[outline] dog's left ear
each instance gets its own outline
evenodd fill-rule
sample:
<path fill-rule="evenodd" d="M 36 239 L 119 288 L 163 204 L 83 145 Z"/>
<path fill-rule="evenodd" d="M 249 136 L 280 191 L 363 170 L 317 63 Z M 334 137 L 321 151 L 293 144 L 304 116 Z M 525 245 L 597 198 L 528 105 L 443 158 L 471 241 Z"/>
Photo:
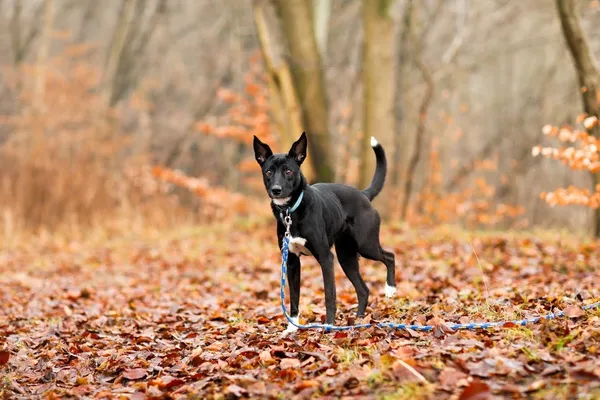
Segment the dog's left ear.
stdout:
<path fill-rule="evenodd" d="M 300 138 L 295 142 L 294 142 L 289 151 L 288 156 L 293 158 L 300 166 L 305 159 L 307 154 L 307 139 L 306 134 L 307 133 L 303 132 Z"/>
<path fill-rule="evenodd" d="M 266 144 L 261 141 L 254 135 L 253 148 L 254 146 L 255 158 L 261 167 L 267 159 L 273 154 L 271 148 Z"/>

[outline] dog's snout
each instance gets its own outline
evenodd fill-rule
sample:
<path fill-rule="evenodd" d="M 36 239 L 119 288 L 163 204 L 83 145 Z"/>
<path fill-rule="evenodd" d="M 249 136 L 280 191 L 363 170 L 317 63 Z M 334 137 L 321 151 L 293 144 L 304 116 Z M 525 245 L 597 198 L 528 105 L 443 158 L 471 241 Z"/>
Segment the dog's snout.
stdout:
<path fill-rule="evenodd" d="M 272 194 L 276 196 L 281 194 L 282 190 L 282 187 L 277 185 L 276 185 L 271 188 L 271 190 Z"/>

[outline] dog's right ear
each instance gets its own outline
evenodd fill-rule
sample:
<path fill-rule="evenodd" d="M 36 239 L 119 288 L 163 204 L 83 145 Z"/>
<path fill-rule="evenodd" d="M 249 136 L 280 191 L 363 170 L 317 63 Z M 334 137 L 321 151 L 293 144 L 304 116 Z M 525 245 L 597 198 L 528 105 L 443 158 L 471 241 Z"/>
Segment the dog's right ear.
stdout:
<path fill-rule="evenodd" d="M 293 143 L 289 151 L 288 155 L 296 161 L 300 166 L 306 158 L 307 152 L 307 139 L 306 134 L 307 133 L 303 132 L 299 139 Z"/>
<path fill-rule="evenodd" d="M 253 148 L 254 146 L 255 157 L 259 165 L 262 166 L 267 159 L 273 154 L 271 148 L 266 144 L 262 142 L 254 135 Z"/>

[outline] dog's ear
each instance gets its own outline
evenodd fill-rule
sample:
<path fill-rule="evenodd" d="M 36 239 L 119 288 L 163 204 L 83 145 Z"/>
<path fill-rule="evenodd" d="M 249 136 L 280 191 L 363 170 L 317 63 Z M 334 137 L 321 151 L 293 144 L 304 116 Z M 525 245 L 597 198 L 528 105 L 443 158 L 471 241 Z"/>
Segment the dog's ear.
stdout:
<path fill-rule="evenodd" d="M 258 163 L 262 166 L 267 159 L 273 154 L 271 148 L 266 144 L 262 142 L 254 135 L 253 148 L 254 146 L 255 157 Z"/>
<path fill-rule="evenodd" d="M 306 134 L 307 133 L 303 132 L 299 139 L 295 142 L 294 142 L 289 151 L 288 155 L 296 161 L 300 166 L 305 159 L 307 154 L 307 139 Z"/>

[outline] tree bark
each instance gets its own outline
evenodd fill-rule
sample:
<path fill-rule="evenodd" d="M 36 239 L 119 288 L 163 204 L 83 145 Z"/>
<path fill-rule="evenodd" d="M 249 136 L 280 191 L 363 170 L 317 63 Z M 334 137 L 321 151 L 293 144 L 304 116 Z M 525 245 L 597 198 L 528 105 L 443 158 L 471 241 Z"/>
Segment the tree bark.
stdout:
<path fill-rule="evenodd" d="M 407 172 L 401 209 L 401 219 L 405 219 L 412 191 L 415 172 L 423 152 L 423 146 L 428 112 L 434 93 L 434 81 L 431 72 L 422 59 L 422 50 L 420 44 L 415 44 L 417 48 L 415 50 L 415 60 L 418 68 L 422 74 L 426 85 L 425 93 L 419 108 L 419 118 L 415 135 L 415 143 L 409 163 Z"/>
<path fill-rule="evenodd" d="M 313 13 L 315 37 L 320 54 L 322 62 L 325 62 L 327 51 L 328 32 L 330 13 L 331 15 L 331 0 L 312 0 Z"/>
<path fill-rule="evenodd" d="M 44 5 L 42 4 L 38 6 L 34 13 L 31 23 L 31 28 L 27 33 L 22 29 L 23 25 L 21 20 L 22 16 L 23 4 L 23 0 L 14 0 L 13 7 L 13 14 L 10 23 L 10 27 L 13 57 L 13 63 L 16 65 L 20 65 L 25 59 L 29 51 L 31 44 L 36 37 L 39 31 L 39 24 L 38 22 L 44 10 Z"/>
<path fill-rule="evenodd" d="M 276 9 L 280 18 L 283 31 L 289 49 L 291 72 L 302 110 L 302 121 L 310 140 L 310 150 L 312 154 L 316 180 L 323 182 L 330 182 L 334 180 L 332 152 L 330 150 L 330 138 L 328 126 L 329 109 L 326 93 L 325 80 L 323 67 L 315 36 L 311 5 L 309 0 L 275 0 Z M 302 133 L 297 131 L 296 135 Z"/>
<path fill-rule="evenodd" d="M 281 143 L 284 149 L 288 149 L 297 138 L 299 132 L 303 132 L 301 109 L 289 66 L 280 53 L 275 37 L 268 22 L 266 12 L 267 2 L 263 0 L 253 0 L 254 19 L 267 73 L 272 112 L 272 116 L 275 120 L 282 139 Z M 309 151 L 304 170 L 305 175 L 309 181 L 314 178 L 313 157 Z"/>
<path fill-rule="evenodd" d="M 588 40 L 582 28 L 579 14 L 577 8 L 578 3 L 574 0 L 556 0 L 558 12 L 560 18 L 562 31 L 568 48 L 572 56 L 578 79 L 581 90 L 581 96 L 585 113 L 589 116 L 594 116 L 600 119 L 600 73 L 598 65 L 590 48 Z M 593 226 L 595 237 L 600 237 L 600 208 L 594 211 L 594 221 Z M 589 132 L 600 140 L 600 125 L 597 125 Z M 595 189 L 596 185 L 600 184 L 600 174 L 592 174 Z"/>
<path fill-rule="evenodd" d="M 84 10 L 79 29 L 78 33 L 76 37 L 78 42 L 85 42 L 88 38 L 89 27 L 91 26 L 91 22 L 93 19 L 96 11 L 97 3 L 95 0 L 88 0 L 87 4 Z"/>
<path fill-rule="evenodd" d="M 11 20 L 11 34 L 13 54 L 13 61 L 15 65 L 19 65 L 22 61 L 24 57 L 22 50 L 21 41 L 21 26 L 20 21 L 22 9 L 22 0 L 15 0 L 13 6 L 13 14 Z"/>
<path fill-rule="evenodd" d="M 408 0 L 405 7 L 403 24 L 399 41 L 398 56 L 398 73 L 396 85 L 396 131 L 394 135 L 394 156 L 391 171 L 391 178 L 390 180 L 394 187 L 399 187 L 400 183 L 402 158 L 402 144 L 403 142 L 402 127 L 404 119 L 403 98 L 403 78 L 407 71 L 408 62 L 409 56 L 408 41 L 412 27 L 412 14 L 413 0 Z"/>
<path fill-rule="evenodd" d="M 37 58 L 37 69 L 35 78 L 34 97 L 34 107 L 37 112 L 43 113 L 45 110 L 45 98 L 46 76 L 46 71 L 50 47 L 51 47 L 51 34 L 53 25 L 54 13 L 54 0 L 44 0 L 44 11 L 43 28 L 40 40 Z"/>
<path fill-rule="evenodd" d="M 375 158 L 369 142 L 372 135 L 382 142 L 393 136 L 395 129 L 394 103 L 396 91 L 396 82 L 394 38 L 394 22 L 390 14 L 391 0 L 362 0 L 362 17 L 364 30 L 363 73 L 363 136 L 360 147 L 359 174 L 359 184 L 361 188 L 366 188 L 372 180 L 375 167 Z"/>
<path fill-rule="evenodd" d="M 113 97 L 119 64 L 125 45 L 125 40 L 129 31 L 136 6 L 136 0 L 123 0 L 123 4 L 121 10 L 121 14 L 119 18 L 115 29 L 111 46 L 109 50 L 105 68 L 104 77 L 102 87 L 102 95 L 107 106 L 113 106 Z"/>

